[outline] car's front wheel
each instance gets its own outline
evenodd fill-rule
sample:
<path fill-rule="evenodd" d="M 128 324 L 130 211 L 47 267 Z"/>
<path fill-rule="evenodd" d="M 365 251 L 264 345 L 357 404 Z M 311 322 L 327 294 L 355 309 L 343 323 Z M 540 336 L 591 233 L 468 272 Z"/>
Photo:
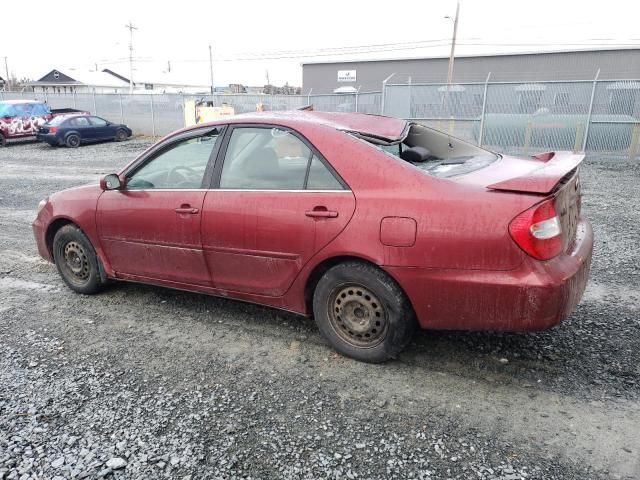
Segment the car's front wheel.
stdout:
<path fill-rule="evenodd" d="M 81 140 L 79 135 L 77 134 L 70 134 L 66 137 L 65 142 L 66 146 L 72 148 L 76 148 L 80 146 Z"/>
<path fill-rule="evenodd" d="M 90 241 L 79 228 L 73 225 L 65 225 L 56 232 L 53 243 L 53 258 L 59 273 L 67 285 L 73 290 L 79 293 L 86 294 L 96 293 L 102 289 L 103 285 L 100 274 L 98 258 Z"/>
<path fill-rule="evenodd" d="M 339 264 L 329 269 L 319 281 L 314 293 L 313 302 L 313 311 L 316 322 L 322 334 L 336 350 L 342 354 L 364 362 L 377 363 L 396 357 L 405 347 L 411 339 L 416 327 L 415 313 L 408 299 L 397 283 L 377 267 L 363 262 L 352 261 Z"/>
<path fill-rule="evenodd" d="M 128 134 L 125 130 L 121 129 L 118 129 L 116 133 L 115 140 L 119 142 L 124 141 L 128 138 Z"/>

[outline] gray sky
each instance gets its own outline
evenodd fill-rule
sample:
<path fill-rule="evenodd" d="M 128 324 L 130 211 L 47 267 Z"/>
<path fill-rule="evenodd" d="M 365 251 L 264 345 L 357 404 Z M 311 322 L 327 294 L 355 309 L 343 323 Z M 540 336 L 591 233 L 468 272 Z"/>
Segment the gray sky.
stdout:
<path fill-rule="evenodd" d="M 392 58 L 448 55 L 453 22 L 442 17 L 455 14 L 455 0 L 396 0 L 362 2 L 338 0 L 307 2 L 290 0 L 260 1 L 199 1 L 162 3 L 113 0 L 106 2 L 66 1 L 61 5 L 38 0 L 30 2 L 10 1 L 3 4 L 1 57 L 8 56 L 9 70 L 19 77 L 39 78 L 55 67 L 73 76 L 72 71 L 110 68 L 128 77 L 128 31 L 124 25 L 131 20 L 139 29 L 134 34 L 135 77 L 149 77 L 166 69 L 169 61 L 174 76 L 194 84 L 209 84 L 208 44 L 214 49 L 214 74 L 216 86 L 234 83 L 264 85 L 268 69 L 271 83 L 301 85 L 301 62 L 333 59 Z M 640 33 L 637 24 L 640 13 L 640 2 L 631 0 L 586 1 L 536 0 L 462 0 L 456 54 L 464 54 L 565 49 L 601 48 L 607 45 L 640 46 Z M 0 63 L 0 73 L 4 77 L 4 65 Z"/>

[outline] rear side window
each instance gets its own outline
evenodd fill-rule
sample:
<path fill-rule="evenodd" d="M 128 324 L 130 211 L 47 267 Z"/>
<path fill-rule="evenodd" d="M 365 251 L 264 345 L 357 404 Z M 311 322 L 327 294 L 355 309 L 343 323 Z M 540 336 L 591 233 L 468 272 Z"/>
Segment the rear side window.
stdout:
<path fill-rule="evenodd" d="M 307 183 L 307 189 L 312 190 L 341 190 L 344 188 L 341 184 L 318 157 L 314 154 L 310 165 Z"/>
<path fill-rule="evenodd" d="M 242 127 L 233 129 L 225 157 L 219 187 L 223 189 L 266 190 L 329 190 L 344 189 L 332 173 L 301 139 L 288 130 L 277 128 Z"/>
<path fill-rule="evenodd" d="M 220 184 L 221 188 L 228 189 L 300 190 L 304 188 L 304 184 L 307 167 L 311 154 L 310 149 L 300 140 L 289 132 L 275 128 L 235 128 L 232 133 L 223 166 Z"/>

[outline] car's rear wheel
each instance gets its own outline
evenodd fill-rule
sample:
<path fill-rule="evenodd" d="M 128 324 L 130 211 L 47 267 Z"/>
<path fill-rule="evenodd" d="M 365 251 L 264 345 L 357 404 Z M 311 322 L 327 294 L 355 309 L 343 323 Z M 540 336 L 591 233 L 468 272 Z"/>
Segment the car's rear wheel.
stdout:
<path fill-rule="evenodd" d="M 405 294 L 396 282 L 377 267 L 361 262 L 353 261 L 339 264 L 329 269 L 319 281 L 314 293 L 313 302 L 314 317 L 322 334 L 336 350 L 342 354 L 364 362 L 379 363 L 395 357 L 410 341 L 416 326 L 415 314 Z"/>
<path fill-rule="evenodd" d="M 121 142 L 121 141 L 125 141 L 128 137 L 128 135 L 126 131 L 122 129 L 118 129 L 120 130 L 117 130 L 115 140 Z"/>
<path fill-rule="evenodd" d="M 96 293 L 102 289 L 103 285 L 100 274 L 98 258 L 90 241 L 79 228 L 73 225 L 65 225 L 56 232 L 53 243 L 53 257 L 58 271 L 65 282 L 71 289 L 79 293 L 86 294 Z"/>
<path fill-rule="evenodd" d="M 77 134 L 70 134 L 66 137 L 65 142 L 66 146 L 72 148 L 76 148 L 80 146 L 81 140 L 79 135 Z"/>

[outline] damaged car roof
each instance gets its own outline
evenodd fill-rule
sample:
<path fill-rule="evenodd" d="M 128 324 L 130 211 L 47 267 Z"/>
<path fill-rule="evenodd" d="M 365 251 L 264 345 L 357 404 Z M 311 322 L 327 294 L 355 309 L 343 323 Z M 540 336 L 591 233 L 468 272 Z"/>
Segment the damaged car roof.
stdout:
<path fill-rule="evenodd" d="M 406 120 L 377 115 L 357 113 L 331 112 L 305 111 L 279 111 L 273 112 L 250 113 L 238 115 L 229 119 L 230 123 L 255 121 L 261 123 L 273 119 L 274 123 L 284 120 L 319 123 L 342 131 L 355 132 L 364 136 L 376 138 L 390 142 L 401 141 L 406 135 L 409 124 Z"/>

